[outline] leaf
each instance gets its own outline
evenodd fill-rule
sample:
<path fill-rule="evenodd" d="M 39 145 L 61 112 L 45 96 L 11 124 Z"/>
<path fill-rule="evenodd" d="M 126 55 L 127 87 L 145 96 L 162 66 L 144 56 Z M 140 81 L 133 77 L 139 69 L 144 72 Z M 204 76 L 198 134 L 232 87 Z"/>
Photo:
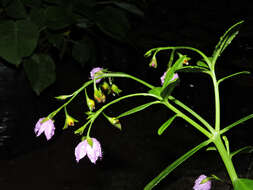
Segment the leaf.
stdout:
<path fill-rule="evenodd" d="M 177 116 L 177 114 L 175 114 L 175 115 L 168 119 L 158 130 L 158 135 L 161 135 L 167 128 L 167 126 L 168 128 Z"/>
<path fill-rule="evenodd" d="M 196 65 L 200 67 L 203 67 L 208 69 L 209 68 L 207 64 L 203 61 L 197 61 Z"/>
<path fill-rule="evenodd" d="M 32 8 L 30 12 L 30 16 L 29 14 L 30 19 L 33 23 L 37 25 L 38 29 L 40 30 L 44 28 L 45 28 L 46 24 L 46 10 L 43 8 L 38 8 L 34 7 L 36 8 Z"/>
<path fill-rule="evenodd" d="M 125 117 L 125 116 L 136 113 L 137 112 L 141 111 L 154 104 L 160 103 L 157 101 L 152 101 L 154 102 L 150 102 L 136 107 L 123 113 L 116 117 L 117 118 Z"/>
<path fill-rule="evenodd" d="M 0 24 L 0 56 L 12 64 L 14 64 L 18 66 L 20 63 L 22 58 L 25 57 L 30 56 L 32 52 L 33 52 L 37 45 L 37 41 L 39 36 L 39 32 L 38 29 L 35 24 L 27 20 L 21 20 L 16 22 L 12 21 L 1 21 Z"/>
<path fill-rule="evenodd" d="M 21 19 L 26 17 L 27 15 L 25 8 L 22 2 L 20 1 L 22 0 L 12 0 L 5 9 L 7 15 L 12 18 L 17 19 Z"/>
<path fill-rule="evenodd" d="M 183 63 L 186 58 L 186 56 L 180 56 L 179 58 L 167 72 L 165 77 L 163 86 L 161 87 L 164 89 L 166 88 L 168 84 L 172 82 L 171 80 L 173 77 L 175 72 L 181 68 L 183 67 Z"/>
<path fill-rule="evenodd" d="M 222 134 L 226 132 L 232 128 L 240 124 L 241 123 L 242 123 L 252 118 L 253 118 L 253 114 L 251 114 L 247 116 L 242 118 L 239 120 L 229 125 L 223 129 L 222 129 L 220 134 Z"/>
<path fill-rule="evenodd" d="M 90 38 L 86 37 L 82 37 L 84 38 L 78 42 L 77 41 L 73 47 L 72 52 L 72 54 L 73 58 L 83 67 L 89 62 L 91 64 L 95 62 L 96 58 L 96 51 L 95 46 L 93 42 Z"/>
<path fill-rule="evenodd" d="M 238 72 L 230 75 L 222 78 L 218 80 L 218 84 L 223 81 L 230 78 L 234 77 L 238 75 L 245 74 L 250 74 L 250 72 L 248 71 L 240 71 L 242 72 Z"/>
<path fill-rule="evenodd" d="M 201 72 L 205 73 L 209 71 L 207 68 L 198 66 L 183 66 L 183 67 L 177 70 L 177 72 Z"/>
<path fill-rule="evenodd" d="M 220 39 L 220 40 L 216 46 L 212 56 L 213 58 L 212 62 L 214 65 L 217 59 L 222 53 L 228 45 L 229 45 L 239 32 L 239 29 L 241 25 L 244 21 L 239 21 L 241 22 L 238 22 L 229 28 Z"/>
<path fill-rule="evenodd" d="M 253 180 L 244 178 L 240 178 L 236 179 L 233 183 L 234 190 L 252 190 L 253 188 Z"/>
<path fill-rule="evenodd" d="M 211 141 L 212 140 L 208 139 L 192 149 L 185 154 L 183 155 L 171 164 L 166 168 L 156 177 L 150 182 L 145 186 L 144 190 L 150 190 L 155 186 L 164 178 L 169 174 L 176 168 L 185 161 L 199 150 L 204 147 L 208 145 Z"/>
<path fill-rule="evenodd" d="M 152 95 L 160 96 L 161 90 L 162 92 L 162 87 L 155 87 L 148 91 L 149 94 L 154 94 Z"/>
<path fill-rule="evenodd" d="M 111 37 L 115 39 L 123 41 L 126 40 L 127 34 L 130 28 L 130 26 L 127 18 L 124 12 L 121 10 L 111 7 L 105 7 L 105 8 L 97 13 L 95 21 L 100 30 Z"/>
<path fill-rule="evenodd" d="M 73 24 L 74 24 L 73 13 L 72 15 L 71 9 L 66 8 L 68 7 L 61 6 L 57 6 L 59 7 L 48 7 L 46 10 L 46 23 L 49 28 L 53 30 L 59 30 L 67 27 Z"/>
<path fill-rule="evenodd" d="M 113 4 L 129 12 L 141 17 L 144 17 L 144 15 L 143 11 L 142 11 L 137 7 L 135 5 L 123 2 L 112 2 Z"/>
<path fill-rule="evenodd" d="M 239 149 L 235 151 L 230 154 L 231 158 L 237 154 L 242 153 L 252 153 L 253 151 L 253 146 L 246 146 L 244 147 Z"/>
<path fill-rule="evenodd" d="M 56 75 L 55 72 L 55 65 L 52 59 L 48 55 L 40 54 L 35 54 L 29 59 L 25 60 L 24 64 L 24 68 L 27 76 L 31 84 L 32 88 L 36 93 L 38 95 L 46 88 L 55 82 Z"/>
<path fill-rule="evenodd" d="M 179 85 L 180 80 L 178 79 L 177 79 L 173 81 L 168 85 L 167 85 L 165 89 L 162 90 L 160 96 L 164 99 L 168 98 L 168 96 L 170 96 L 172 92 L 177 85 Z"/>

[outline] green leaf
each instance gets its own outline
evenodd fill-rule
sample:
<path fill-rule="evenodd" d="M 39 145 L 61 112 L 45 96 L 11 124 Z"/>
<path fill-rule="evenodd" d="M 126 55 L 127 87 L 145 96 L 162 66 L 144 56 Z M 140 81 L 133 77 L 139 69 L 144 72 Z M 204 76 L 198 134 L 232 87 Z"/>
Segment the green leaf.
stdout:
<path fill-rule="evenodd" d="M 33 23 L 37 25 L 38 29 L 40 30 L 46 27 L 46 10 L 43 8 L 38 8 L 34 7 L 36 8 L 32 8 L 30 12 L 30 16 L 29 14 L 30 19 Z"/>
<path fill-rule="evenodd" d="M 16 22 L 12 21 L 1 21 L 0 24 L 0 55 L 1 57 L 9 62 L 18 66 L 20 63 L 23 57 L 25 57 L 30 56 L 32 52 L 33 52 L 37 45 L 37 41 L 39 36 L 39 32 L 35 24 L 34 24 L 27 20 L 21 20 Z"/>
<path fill-rule="evenodd" d="M 149 94 L 154 94 L 152 95 L 160 96 L 162 89 L 162 87 L 155 87 L 148 91 Z"/>
<path fill-rule="evenodd" d="M 159 103 L 159 101 L 152 101 L 154 102 L 150 102 L 136 107 L 130 110 L 123 113 L 116 117 L 117 118 L 119 118 L 127 116 L 131 114 L 133 114 L 137 112 L 141 111 L 152 105 Z"/>
<path fill-rule="evenodd" d="M 203 61 L 197 61 L 196 65 L 200 67 L 203 67 L 208 69 L 209 68 L 207 64 L 208 63 L 206 63 Z"/>
<path fill-rule="evenodd" d="M 21 0 L 21 1 L 23 4 L 24 5 L 31 8 L 32 7 L 33 8 L 37 8 L 37 9 L 42 6 L 42 0 L 31 0 L 33 1 L 29 0 Z"/>
<path fill-rule="evenodd" d="M 82 37 L 84 38 L 78 42 L 75 43 L 72 50 L 72 55 L 75 60 L 79 63 L 80 63 L 83 68 L 88 62 L 90 64 L 95 63 L 96 57 L 96 51 L 95 46 L 93 42 L 90 38 L 86 37 Z"/>
<path fill-rule="evenodd" d="M 145 186 L 144 190 L 150 190 L 155 186 L 164 178 L 169 174 L 176 168 L 185 161 L 199 150 L 204 147 L 208 145 L 211 141 L 212 140 L 208 139 L 192 149 L 185 154 L 183 155 L 171 164 L 166 168 L 156 177 L 150 182 Z"/>
<path fill-rule="evenodd" d="M 250 74 L 250 72 L 248 71 L 241 71 L 243 72 L 238 72 L 230 75 L 222 78 L 219 80 L 218 79 L 218 84 L 223 81 L 230 78 L 243 74 Z"/>
<path fill-rule="evenodd" d="M 60 7 L 48 7 L 46 10 L 46 22 L 48 27 L 53 30 L 59 30 L 67 27 L 73 24 L 74 22 L 73 15 L 71 9 L 68 8 L 63 6 L 58 6 Z"/>
<path fill-rule="evenodd" d="M 183 67 L 177 70 L 177 72 L 201 72 L 205 73 L 209 71 L 207 68 L 198 66 L 183 66 Z"/>
<path fill-rule="evenodd" d="M 229 125 L 223 129 L 222 129 L 220 134 L 222 134 L 226 132 L 232 128 L 240 124 L 241 123 L 242 123 L 252 118 L 253 118 L 253 114 L 251 114 L 247 116 L 242 118 L 242 119 L 239 120 Z"/>
<path fill-rule="evenodd" d="M 168 128 L 177 116 L 177 114 L 175 114 L 175 115 L 168 119 L 158 130 L 158 135 L 161 135 L 167 128 L 167 126 Z"/>
<path fill-rule="evenodd" d="M 36 54 L 29 59 L 25 60 L 24 64 L 24 68 L 27 76 L 31 84 L 32 88 L 36 93 L 38 95 L 46 88 L 55 82 L 56 75 L 55 72 L 55 65 L 52 59 L 47 55 L 40 54 L 36 55 Z"/>
<path fill-rule="evenodd" d="M 234 190 L 252 190 L 253 188 L 253 180 L 244 178 L 239 178 L 237 179 L 233 182 Z"/>
<path fill-rule="evenodd" d="M 20 19 L 25 18 L 27 14 L 24 6 L 22 2 L 20 1 L 22 0 L 12 0 L 5 9 L 7 15 L 12 18 L 16 19 Z"/>
<path fill-rule="evenodd" d="M 172 92 L 177 85 L 179 85 L 180 80 L 178 79 L 176 79 L 176 80 L 172 82 L 168 85 L 167 86 L 164 90 L 163 89 L 160 95 L 163 99 L 167 99 L 168 97 L 169 96 L 170 96 Z"/>
<path fill-rule="evenodd" d="M 130 27 L 128 20 L 124 12 L 121 10 L 111 7 L 105 7 L 105 8 L 97 13 L 95 21 L 100 30 L 111 37 L 116 39 L 122 41 L 126 40 L 128 31 L 129 31 Z"/>
<path fill-rule="evenodd" d="M 244 147 L 239 149 L 235 151 L 230 154 L 231 158 L 237 154 L 242 153 L 252 153 L 253 151 L 253 146 L 246 146 Z"/>
<path fill-rule="evenodd" d="M 172 83 L 171 79 L 173 78 L 175 72 L 183 67 L 183 63 L 186 58 L 185 54 L 184 56 L 180 56 L 179 58 L 171 68 L 170 67 L 166 74 L 163 86 L 162 88 L 164 89 L 166 88 L 168 84 Z"/>
<path fill-rule="evenodd" d="M 123 2 L 112 2 L 113 4 L 131 13 L 141 17 L 144 17 L 144 15 L 143 11 L 142 11 L 137 7 L 135 5 Z"/>
<path fill-rule="evenodd" d="M 241 22 L 238 22 L 229 28 L 220 39 L 220 40 L 216 46 L 212 56 L 213 58 L 212 62 L 214 65 L 217 59 L 222 53 L 228 45 L 229 45 L 239 32 L 239 29 L 241 25 L 244 21 L 239 21 Z"/>

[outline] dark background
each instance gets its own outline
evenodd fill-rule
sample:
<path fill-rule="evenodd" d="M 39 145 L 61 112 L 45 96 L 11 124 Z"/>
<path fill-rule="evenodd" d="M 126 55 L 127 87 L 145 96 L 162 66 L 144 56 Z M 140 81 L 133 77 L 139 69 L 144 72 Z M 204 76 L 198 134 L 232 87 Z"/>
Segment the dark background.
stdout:
<path fill-rule="evenodd" d="M 182 120 L 178 120 L 161 136 L 157 136 L 157 129 L 172 113 L 161 106 L 154 106 L 140 113 L 121 119 L 123 130 L 119 131 L 115 129 L 102 117 L 95 122 L 91 135 L 100 141 L 103 149 L 103 159 L 94 166 L 86 157 L 77 164 L 75 160 L 74 151 L 75 146 L 79 143 L 80 137 L 73 135 L 73 130 L 61 131 L 64 121 L 64 115 L 60 114 L 55 118 L 56 134 L 48 143 L 44 136 L 36 138 L 33 131 L 35 124 L 39 118 L 45 116 L 57 108 L 61 104 L 53 98 L 58 95 L 71 93 L 88 79 L 91 66 L 82 69 L 77 65 L 71 63 L 66 59 L 57 70 L 57 81 L 39 96 L 32 91 L 23 70 L 13 68 L 5 64 L 0 64 L 0 189 L 6 190 L 22 189 L 75 190 L 79 189 L 92 190 L 126 190 L 141 189 L 163 169 L 170 163 L 187 151 L 203 141 L 204 137 Z M 235 4 L 231 1 L 196 1 L 166 3 L 166 1 L 150 1 L 149 5 L 145 12 L 145 18 L 141 22 L 133 20 L 135 33 L 131 38 L 136 40 L 136 48 L 123 44 L 102 36 L 100 40 L 101 62 L 96 66 L 101 66 L 110 70 L 126 72 L 132 74 L 156 85 L 160 85 L 160 77 L 165 69 L 168 58 L 164 55 L 158 57 L 159 68 L 155 70 L 148 67 L 148 60 L 144 59 L 143 53 L 153 47 L 171 45 L 185 45 L 195 47 L 210 55 L 219 38 L 227 28 L 242 18 L 245 22 L 238 36 L 226 50 L 217 63 L 217 77 L 244 70 L 253 70 L 252 56 L 253 50 L 253 24 L 252 1 L 240 1 Z M 174 190 L 192 189 L 193 183 L 196 177 L 203 173 L 207 175 L 214 174 L 224 179 L 228 180 L 223 164 L 215 152 L 206 152 L 204 150 L 199 152 L 174 171 L 154 189 Z M 249 76 L 240 76 L 238 80 L 234 79 L 225 82 L 221 86 L 221 108 L 222 125 L 225 126 L 242 117 L 252 113 L 253 78 Z M 175 90 L 174 95 L 198 112 L 211 123 L 214 117 L 213 93 L 210 80 L 205 76 L 197 74 L 180 74 L 181 84 Z M 248 121 L 233 129 L 227 136 L 232 150 L 248 145 L 253 145 L 252 136 L 252 121 Z M 235 160 L 235 166 L 240 176 L 253 177 L 251 166 L 252 162 L 251 155 L 240 155 Z M 136 98 L 121 103 L 111 108 L 108 113 L 116 115 L 133 107 L 148 101 L 150 99 Z M 146 91 L 141 86 L 132 81 L 117 78 L 117 85 L 123 90 L 123 95 L 133 92 Z M 84 97 L 79 96 L 73 103 L 69 110 L 70 114 L 81 120 L 84 120 Z M 229 189 L 229 186 L 216 182 L 213 189 Z"/>

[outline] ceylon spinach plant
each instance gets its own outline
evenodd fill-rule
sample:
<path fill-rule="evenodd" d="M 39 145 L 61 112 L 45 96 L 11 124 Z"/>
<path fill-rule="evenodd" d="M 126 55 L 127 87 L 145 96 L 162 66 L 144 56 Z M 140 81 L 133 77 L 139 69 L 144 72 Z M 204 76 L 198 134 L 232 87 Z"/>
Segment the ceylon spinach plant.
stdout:
<path fill-rule="evenodd" d="M 160 104 L 165 106 L 175 114 L 165 122 L 157 131 L 160 136 L 171 124 L 177 118 L 182 118 L 197 130 L 203 134 L 207 139 L 183 155 L 171 164 L 149 183 L 145 186 L 144 190 L 150 190 L 178 166 L 185 161 L 199 150 L 210 145 L 212 149 L 217 150 L 225 166 L 233 186 L 235 190 L 253 190 L 253 180 L 244 178 L 239 178 L 232 161 L 233 156 L 243 151 L 252 150 L 249 146 L 240 149 L 230 153 L 229 143 L 228 139 L 224 134 L 241 123 L 253 118 L 253 114 L 248 115 L 237 121 L 221 129 L 220 118 L 220 100 L 219 87 L 222 82 L 235 76 L 243 74 L 249 74 L 249 71 L 244 71 L 238 72 L 220 79 L 216 78 L 215 68 L 217 59 L 236 36 L 243 21 L 240 21 L 228 29 L 220 39 L 211 57 L 209 57 L 199 50 L 191 47 L 179 46 L 160 47 L 149 50 L 145 55 L 147 57 L 152 57 L 150 64 L 151 67 L 157 67 L 156 55 L 161 51 L 169 51 L 171 52 L 167 70 L 161 78 L 162 86 L 154 86 L 134 76 L 119 72 L 111 72 L 102 68 L 94 68 L 91 72 L 91 80 L 83 84 L 80 88 L 70 95 L 62 95 L 55 98 L 66 101 L 65 103 L 46 117 L 39 120 L 36 125 L 35 132 L 38 136 L 44 132 L 48 140 L 54 135 L 54 128 L 53 117 L 64 108 L 66 119 L 64 129 L 78 121 L 76 120 L 67 113 L 67 105 L 81 92 L 85 92 L 87 104 L 89 108 L 87 121 L 73 133 L 82 135 L 87 127 L 88 129 L 81 141 L 77 146 L 75 150 L 75 155 L 77 161 L 87 155 L 94 164 L 98 158 L 102 158 L 101 146 L 98 140 L 90 137 L 90 133 L 95 120 L 101 115 L 104 115 L 107 120 L 114 126 L 121 129 L 120 118 L 133 114 L 155 104 Z M 193 110 L 174 97 L 170 94 L 179 81 L 179 77 L 177 73 L 182 71 L 193 72 L 200 72 L 206 74 L 211 78 L 213 86 L 215 98 L 215 121 L 214 127 Z M 119 97 L 103 105 L 95 111 L 95 103 L 88 95 L 86 89 L 91 86 L 94 90 L 94 98 L 99 103 L 104 103 L 106 100 L 105 92 L 114 94 L 119 94 L 121 90 L 114 84 L 112 79 L 119 77 L 128 78 L 138 82 L 150 89 L 145 92 L 130 94 Z M 128 98 L 136 97 L 138 96 L 152 97 L 155 100 L 139 106 L 138 106 L 115 117 L 108 116 L 105 112 L 112 105 Z M 218 177 L 211 177 L 207 178 L 202 175 L 195 183 L 194 189 L 199 189 L 208 190 L 211 188 L 210 179 Z M 203 58 L 195 64 L 189 62 L 190 58 L 177 51 L 190 50 L 200 55 Z M 179 57 L 175 60 L 176 52 Z M 208 186 L 198 187 L 205 184 Z"/>

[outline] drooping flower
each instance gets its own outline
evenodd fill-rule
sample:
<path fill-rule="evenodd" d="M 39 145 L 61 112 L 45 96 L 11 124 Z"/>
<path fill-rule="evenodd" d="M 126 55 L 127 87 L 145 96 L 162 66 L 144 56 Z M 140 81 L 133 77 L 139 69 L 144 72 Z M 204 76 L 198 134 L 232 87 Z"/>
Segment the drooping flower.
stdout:
<path fill-rule="evenodd" d="M 48 118 L 40 118 L 36 124 L 34 130 L 35 133 L 37 137 L 40 136 L 44 131 L 45 137 L 46 135 L 47 140 L 50 140 L 54 134 L 55 129 L 54 122 L 54 121 Z"/>
<path fill-rule="evenodd" d="M 208 177 L 206 176 L 202 174 L 203 175 L 201 175 L 196 179 L 195 184 L 193 187 L 194 190 L 210 190 L 211 188 L 211 181 L 209 180 L 203 183 L 202 181 Z"/>
<path fill-rule="evenodd" d="M 111 89 L 113 93 L 113 95 L 117 94 L 118 95 L 123 91 L 119 89 L 117 85 L 113 84 L 112 83 Z"/>
<path fill-rule="evenodd" d="M 157 68 L 157 61 L 155 55 L 154 55 L 151 60 L 149 64 L 150 67 Z"/>
<path fill-rule="evenodd" d="M 99 103 L 104 103 L 106 101 L 106 97 L 102 91 L 101 89 L 95 89 L 94 92 L 94 99 Z"/>
<path fill-rule="evenodd" d="M 102 73 L 103 68 L 97 67 L 95 68 L 93 68 L 90 73 L 91 79 L 95 80 L 93 79 L 100 78 L 95 81 L 97 82 L 95 83 L 99 83 L 101 80 L 101 78 L 98 77 L 102 76 L 99 74 L 103 74 Z"/>
<path fill-rule="evenodd" d="M 161 85 L 163 85 L 167 72 L 168 71 L 164 72 L 163 76 L 159 79 L 161 79 Z M 177 79 L 178 78 L 179 78 L 178 74 L 176 73 L 175 72 L 171 80 L 169 81 L 173 81 Z"/>
<path fill-rule="evenodd" d="M 95 164 L 99 157 L 101 160 L 102 156 L 101 146 L 98 140 L 94 138 L 89 138 L 89 139 L 92 143 L 89 143 L 87 138 L 86 139 L 82 141 L 77 145 L 75 149 L 75 153 L 76 161 L 79 162 L 79 160 L 86 156 L 87 155 L 91 162 Z"/>

